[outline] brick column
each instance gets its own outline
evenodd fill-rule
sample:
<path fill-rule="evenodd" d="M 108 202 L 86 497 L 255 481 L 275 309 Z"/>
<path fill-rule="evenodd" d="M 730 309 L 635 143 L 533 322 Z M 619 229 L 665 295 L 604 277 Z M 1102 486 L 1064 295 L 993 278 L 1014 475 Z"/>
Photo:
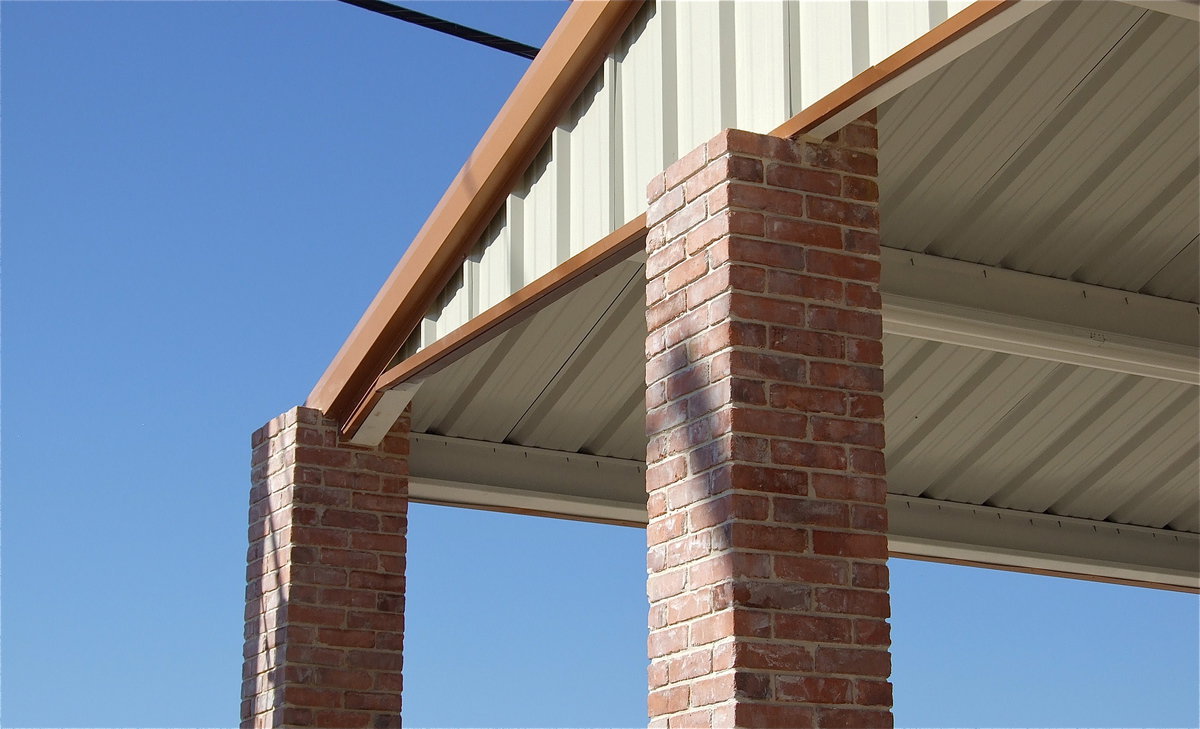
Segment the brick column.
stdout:
<path fill-rule="evenodd" d="M 885 490 L 877 192 L 876 133 L 873 113 L 826 140 L 790 141 L 728 129 L 669 168 L 650 185 L 647 285 L 648 528 L 649 668 L 651 727 L 886 727 L 892 725 Z"/>
<path fill-rule="evenodd" d="M 408 417 L 406 413 L 377 448 L 365 449 L 338 443 L 338 426 L 314 409 L 296 408 L 275 419 L 253 434 L 245 642 L 241 715 L 242 727 L 399 728 L 403 625 L 408 480 Z"/>

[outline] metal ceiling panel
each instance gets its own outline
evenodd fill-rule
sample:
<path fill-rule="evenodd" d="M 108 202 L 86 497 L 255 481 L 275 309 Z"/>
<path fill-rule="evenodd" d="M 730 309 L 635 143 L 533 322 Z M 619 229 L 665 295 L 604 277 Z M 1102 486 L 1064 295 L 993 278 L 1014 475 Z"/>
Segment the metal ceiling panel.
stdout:
<path fill-rule="evenodd" d="M 1062 2 L 1051 5 L 880 107 L 881 221 L 888 246 L 1191 302 L 1200 301 L 1200 190 L 1197 173 L 1200 168 L 1198 36 L 1193 22 L 1120 3 Z"/>

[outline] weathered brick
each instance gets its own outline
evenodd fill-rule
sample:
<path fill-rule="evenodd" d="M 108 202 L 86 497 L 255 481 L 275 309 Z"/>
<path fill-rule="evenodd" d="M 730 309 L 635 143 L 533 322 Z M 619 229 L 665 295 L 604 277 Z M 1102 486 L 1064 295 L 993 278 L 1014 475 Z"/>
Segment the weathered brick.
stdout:
<path fill-rule="evenodd" d="M 727 129 L 650 183 L 647 306 L 647 480 L 651 726 L 844 726 L 861 719 L 867 725 L 890 726 L 888 602 L 883 420 L 877 165 L 874 117 L 870 113 L 826 140 L 791 141 Z"/>
<path fill-rule="evenodd" d="M 379 670 L 400 671 L 403 614 L 377 612 L 382 593 L 402 595 L 407 498 L 408 415 L 404 415 L 376 449 L 339 444 L 338 425 L 314 410 L 296 408 L 253 435 L 256 454 L 269 450 L 275 470 L 252 469 L 244 675 L 255 679 L 243 687 L 242 726 L 380 727 L 398 726 L 399 686 L 372 693 Z"/>

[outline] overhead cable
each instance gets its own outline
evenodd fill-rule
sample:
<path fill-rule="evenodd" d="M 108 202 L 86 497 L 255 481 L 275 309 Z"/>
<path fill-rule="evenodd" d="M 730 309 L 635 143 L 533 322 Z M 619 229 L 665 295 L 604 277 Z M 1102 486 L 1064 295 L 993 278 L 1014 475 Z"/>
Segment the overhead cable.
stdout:
<path fill-rule="evenodd" d="M 341 2 L 411 23 L 528 59 L 532 59 L 538 54 L 538 48 L 449 21 L 379 0 L 339 0 Z"/>

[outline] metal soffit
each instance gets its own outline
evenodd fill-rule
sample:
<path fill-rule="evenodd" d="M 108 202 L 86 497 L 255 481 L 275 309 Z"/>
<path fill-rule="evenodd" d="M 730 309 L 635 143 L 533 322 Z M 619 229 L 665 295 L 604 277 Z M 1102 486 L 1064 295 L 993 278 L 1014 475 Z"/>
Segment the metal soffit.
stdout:
<path fill-rule="evenodd" d="M 1193 303 L 1200 301 L 1200 205 L 1198 127 L 1200 75 L 1196 23 L 1122 3 L 1055 2 L 880 107 L 882 218 L 888 246 Z"/>

